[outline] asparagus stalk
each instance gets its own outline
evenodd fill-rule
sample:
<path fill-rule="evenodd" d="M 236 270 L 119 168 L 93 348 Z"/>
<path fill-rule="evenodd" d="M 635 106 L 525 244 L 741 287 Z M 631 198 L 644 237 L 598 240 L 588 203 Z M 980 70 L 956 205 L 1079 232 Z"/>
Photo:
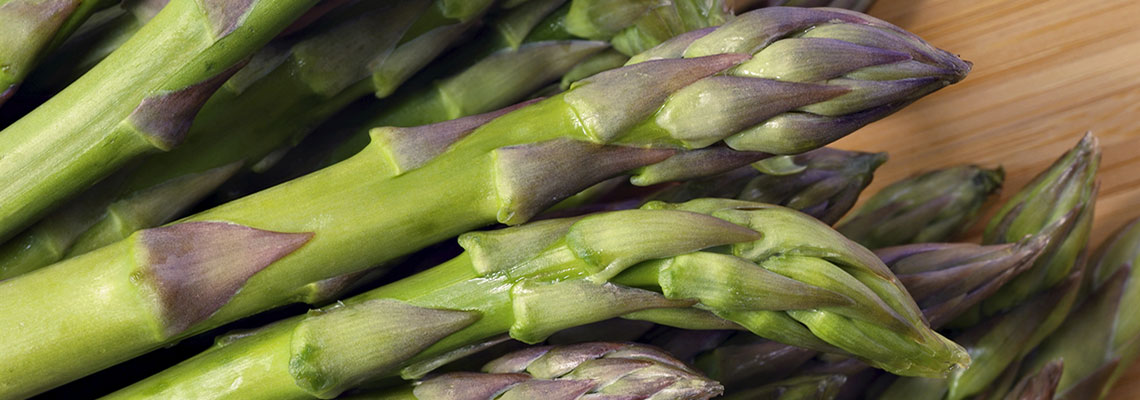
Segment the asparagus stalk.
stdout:
<path fill-rule="evenodd" d="M 1090 269 L 1092 294 L 1034 353 L 1027 362 L 1024 372 L 1028 375 L 1047 369 L 1051 360 L 1064 359 L 1064 366 L 1057 388 L 1058 398 L 1075 399 L 1104 399 L 1113 385 L 1133 361 L 1140 350 L 1140 324 L 1134 314 L 1136 301 L 1140 301 L 1140 287 L 1134 279 L 1134 266 L 1140 265 L 1140 220 L 1134 220 L 1126 225 L 1103 245 Z"/>
<path fill-rule="evenodd" d="M 0 43 L 0 106 L 15 93 L 18 87 L 44 56 L 57 47 L 93 14 L 119 2 L 115 0 L 2 0 L 0 4 L 0 37 L 7 38 Z"/>
<path fill-rule="evenodd" d="M 1099 163 L 1100 153 L 1096 140 L 1091 134 L 1086 134 L 1078 144 L 1036 177 L 1006 203 L 990 221 L 983 236 L 983 242 L 989 244 L 1015 241 L 1027 234 L 1036 234 L 1057 221 L 1071 221 L 1063 228 L 1056 231 L 1045 254 L 1038 259 L 1034 268 L 1019 277 L 982 304 L 981 314 L 990 315 L 1012 307 L 1036 293 L 1059 283 L 1078 265 L 1077 259 L 1087 245 L 1097 188 L 1095 178 Z"/>
<path fill-rule="evenodd" d="M 129 41 L 82 78 L 46 103 L 0 132 L 0 201 L 0 240 L 7 240 L 68 197 L 88 187 L 130 161 L 144 155 L 170 149 L 181 143 L 197 111 L 210 95 L 253 53 L 313 4 L 316 0 L 250 1 L 237 4 L 180 0 L 173 1 Z"/>
<path fill-rule="evenodd" d="M 189 140 L 178 149 L 151 157 L 112 178 L 52 214 L 0 248 L 0 279 L 15 276 L 117 241 L 135 231 L 169 222 L 242 170 L 255 168 L 274 152 L 309 133 L 316 124 L 354 100 L 375 91 L 387 91 L 456 40 L 473 24 L 444 17 L 443 3 L 424 0 L 394 2 L 363 2 L 340 9 L 318 22 L 306 35 L 277 40 L 205 104 L 189 131 Z"/>
<path fill-rule="evenodd" d="M 467 372 L 452 372 L 421 381 L 405 387 L 381 392 L 355 394 L 344 398 L 356 400 L 380 399 L 401 400 L 444 400 L 527 399 L 567 400 L 601 398 L 618 398 L 694 400 L 708 399 L 720 395 L 723 389 L 719 385 L 663 351 L 642 344 L 600 343 L 583 343 L 570 345 L 532 347 L 511 353 L 487 363 L 481 373 Z"/>
<path fill-rule="evenodd" d="M 653 199 L 671 202 L 681 202 L 701 197 L 722 197 L 780 205 L 795 209 L 813 216 L 828 224 L 834 223 L 853 206 L 860 193 L 871 181 L 874 170 L 887 160 L 887 153 L 867 153 L 824 148 L 794 156 L 794 163 L 803 169 L 790 174 L 779 175 L 762 173 L 753 166 L 743 167 L 717 176 L 685 182 L 653 195 Z"/>
<path fill-rule="evenodd" d="M 595 183 L 662 160 L 711 140 L 712 133 L 731 138 L 756 134 L 749 124 L 760 124 L 814 100 L 810 110 L 851 109 L 851 94 L 867 95 L 866 87 L 893 88 L 863 103 L 878 113 L 883 102 L 902 96 L 904 102 L 961 78 L 969 65 L 888 24 L 851 12 L 773 7 L 745 15 L 700 38 L 689 36 L 685 47 L 666 42 L 666 49 L 688 48 L 672 58 L 643 62 L 594 76 L 559 96 L 494 113 L 419 128 L 382 128 L 373 131 L 375 142 L 355 157 L 302 178 L 198 214 L 165 227 L 135 232 L 128 239 L 0 283 L 0 320 L 13 321 L 0 327 L 10 345 L 0 349 L 0 364 L 14 371 L 0 376 L 24 376 L 7 391 L 35 391 L 79 377 L 192 334 L 302 298 L 298 291 L 311 283 L 378 265 L 430 244 L 497 221 L 511 225 L 524 222 L 554 203 Z M 954 75 L 886 81 L 834 80 L 827 84 L 797 83 L 739 76 L 749 71 L 747 60 L 767 59 L 763 52 L 788 40 L 805 41 L 787 36 L 810 26 L 816 36 L 839 31 L 857 39 L 872 36 L 889 45 L 909 44 L 914 61 L 895 63 L 902 75 L 927 62 L 942 60 L 929 66 Z M 766 147 L 750 139 L 739 143 L 744 150 L 769 151 L 803 149 L 820 137 L 844 133 L 851 125 L 833 122 L 835 117 L 798 112 L 792 118 L 809 124 L 782 125 L 782 136 L 765 135 Z M 686 117 L 704 121 L 701 139 L 692 138 Z M 737 116 L 717 123 L 704 118 L 726 107 Z M 785 38 L 760 47 L 755 56 L 737 53 L 776 38 Z M 845 73 L 884 73 L 889 70 L 872 66 Z M 835 46 L 839 39 L 806 40 Z M 859 46 L 874 55 L 885 50 Z M 772 31 L 776 20 L 783 31 Z M 37 319 L 52 314 L 51 322 Z"/>
<path fill-rule="evenodd" d="M 837 229 L 856 242 L 873 249 L 915 243 L 930 243 L 950 240 L 969 228 L 975 221 L 987 199 L 997 192 L 1003 182 L 1004 174 L 1001 168 L 989 170 L 972 165 L 962 165 L 928 172 L 893 183 L 871 197 L 862 207 L 839 223 Z"/>
<path fill-rule="evenodd" d="M 174 397 L 229 385 L 218 397 L 271 398 L 332 397 L 369 379 L 403 373 L 406 379 L 427 371 L 407 367 L 505 333 L 525 343 L 535 343 L 562 329 L 623 315 L 663 322 L 688 316 L 685 325 L 732 326 L 796 345 L 849 353 L 880 367 L 907 375 L 940 376 L 969 362 L 956 344 L 943 339 L 927 327 L 918 309 L 897 280 L 876 257 L 810 217 L 782 207 L 724 199 L 706 199 L 681 204 L 651 203 L 639 210 L 627 210 L 569 219 L 549 220 L 499 231 L 468 233 L 459 238 L 467 252 L 435 268 L 300 317 L 273 324 L 256 333 L 213 348 L 181 364 L 110 396 L 117 399 L 142 395 Z M 721 246 L 724 253 L 700 251 Z"/>
<path fill-rule="evenodd" d="M 896 275 L 914 298 L 933 328 L 938 328 L 990 295 L 1016 275 L 1028 269 L 1040 254 L 1045 244 L 1043 238 L 1028 238 L 1015 244 L 981 246 L 970 244 L 922 244 L 899 246 L 880 250 L 875 253 Z M 705 372 L 731 389 L 754 386 L 758 383 L 788 376 L 799 368 L 807 375 L 849 374 L 864 369 L 866 365 L 850 367 L 845 365 L 805 365 L 816 353 L 808 350 L 742 336 L 732 339 L 700 355 L 695 363 Z"/>
<path fill-rule="evenodd" d="M 627 31 L 629 36 L 649 37 L 642 46 L 624 48 L 626 56 L 638 53 L 689 30 L 718 25 L 728 18 L 722 2 L 685 0 L 676 2 L 643 1 L 573 0 L 554 11 L 540 24 L 531 26 L 524 35 L 522 29 L 494 29 L 477 40 L 485 45 L 454 56 L 441 63 L 445 67 L 426 72 L 412 88 L 388 101 L 377 103 L 361 114 L 373 116 L 346 132 L 350 136 L 321 159 L 321 166 L 345 159 L 362 150 L 369 141 L 368 130 L 376 126 L 414 126 L 433 123 L 491 111 L 520 101 L 547 84 L 565 76 L 595 51 L 600 50 L 599 42 L 618 42 L 617 35 Z M 673 23 L 662 30 L 644 34 L 641 27 L 662 22 Z M 563 2 L 540 1 L 536 5 Z M 613 55 L 602 64 L 609 67 Z M 683 7 L 683 3 L 700 6 Z M 583 52 L 584 46 L 592 51 Z"/>

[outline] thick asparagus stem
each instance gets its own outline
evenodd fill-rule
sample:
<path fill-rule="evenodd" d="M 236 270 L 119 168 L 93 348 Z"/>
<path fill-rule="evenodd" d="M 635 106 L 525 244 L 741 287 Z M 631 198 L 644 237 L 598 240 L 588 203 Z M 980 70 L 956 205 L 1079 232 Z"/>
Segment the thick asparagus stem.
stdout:
<path fill-rule="evenodd" d="M 710 76 L 763 57 L 763 51 L 790 38 L 760 48 L 755 56 L 737 53 L 812 26 L 811 32 L 871 32 L 890 45 L 907 44 L 914 53 L 912 62 L 894 61 L 907 73 L 918 63 L 943 72 L 920 80 L 924 84 L 885 97 L 909 99 L 960 79 L 968 65 L 888 24 L 851 12 L 772 7 L 743 16 L 700 38 L 687 37 L 686 50 L 670 58 L 644 62 L 590 77 L 562 95 L 510 110 L 418 128 L 381 128 L 373 131 L 375 142 L 355 157 L 310 175 L 187 218 L 166 227 L 136 232 L 125 240 L 20 277 L 0 282 L 0 320 L 15 321 L 0 327 L 0 334 L 11 345 L 0 348 L 0 364 L 14 371 L 1 377 L 35 375 L 35 382 L 23 378 L 10 384 L 15 391 L 65 382 L 186 336 L 301 298 L 299 291 L 310 283 L 372 267 L 441 240 L 492 223 L 521 224 L 558 200 L 593 184 L 663 160 L 687 148 L 714 143 L 711 134 L 731 137 L 756 135 L 749 127 L 779 117 L 813 99 L 812 109 L 852 108 L 850 93 L 865 93 L 853 79 L 827 84 L 795 83 L 739 76 L 749 69 L 733 69 L 729 75 Z M 841 135 L 851 127 L 824 115 L 797 112 L 795 118 L 812 124 L 783 126 L 779 135 L 765 135 L 765 145 L 752 140 L 737 143 L 742 149 L 774 153 L 806 148 L 821 136 Z M 700 141 L 692 137 L 684 118 L 702 118 L 725 106 L 738 117 L 720 124 L 705 122 Z M 262 238 L 218 254 L 212 243 L 229 243 L 246 236 Z M 861 66 L 843 74 L 887 73 L 889 69 Z M 170 257 L 171 243 L 194 243 L 176 250 L 186 256 Z M 777 20 L 784 31 L 771 30 Z M 172 271 L 196 271 L 190 276 Z"/>
<path fill-rule="evenodd" d="M 1001 168 L 990 170 L 971 165 L 963 165 L 928 172 L 893 183 L 871 197 L 864 205 L 842 221 L 836 228 L 853 240 L 873 249 L 915 243 L 927 243 L 949 241 L 973 225 L 980 211 L 988 199 L 1000 189 L 1005 175 Z"/>
<path fill-rule="evenodd" d="M 241 170 L 261 167 L 272 154 L 309 133 L 318 123 L 358 98 L 397 84 L 457 39 L 473 24 L 443 17 L 443 3 L 424 0 L 406 0 L 392 3 L 366 2 L 344 7 L 321 20 L 306 35 L 276 40 L 204 105 L 191 128 L 186 143 L 174 150 L 147 158 L 137 167 L 119 173 L 106 183 L 71 202 L 0 248 L 0 279 L 9 278 L 123 239 L 134 231 L 170 222 Z M 383 76 L 383 88 L 370 83 Z"/>
<path fill-rule="evenodd" d="M 89 187 L 126 163 L 143 155 L 171 149 L 181 143 L 197 111 L 206 100 L 248 57 L 313 4 L 316 0 L 250 1 L 237 4 L 174 0 L 130 40 L 82 78 L 41 106 L 0 132 L 0 202 L 0 240 L 6 240 L 70 196 Z"/>
<path fill-rule="evenodd" d="M 663 322 L 672 314 L 701 315 L 714 326 L 736 326 L 776 340 L 852 354 L 882 368 L 909 375 L 940 376 L 969 362 L 958 347 L 930 330 L 900 283 L 876 257 L 810 217 L 782 207 L 733 200 L 709 199 L 680 204 L 651 203 L 641 210 L 618 211 L 579 218 L 544 221 L 507 230 L 464 234 L 459 240 L 469 251 L 433 269 L 352 298 L 334 306 L 269 326 L 263 331 L 223 344 L 111 396 L 124 398 L 143 394 L 162 397 L 202 392 L 240 381 L 215 395 L 219 398 L 271 398 L 330 397 L 372 378 L 403 373 L 405 378 L 414 378 L 405 367 L 505 333 L 528 344 L 541 341 L 558 330 L 623 315 Z M 698 251 L 723 245 L 723 253 Z M 273 367 L 248 369 L 244 365 L 267 365 Z"/>
<path fill-rule="evenodd" d="M 351 400 L 385 399 L 394 400 L 465 400 L 542 398 L 548 400 L 570 400 L 598 398 L 620 398 L 690 400 L 705 400 L 719 395 L 723 390 L 718 383 L 707 378 L 667 353 L 645 345 L 613 343 L 582 343 L 569 345 L 532 347 L 511 353 L 491 361 L 482 368 L 482 373 L 466 372 L 451 372 L 401 388 L 378 392 L 355 394 L 344 398 Z"/>

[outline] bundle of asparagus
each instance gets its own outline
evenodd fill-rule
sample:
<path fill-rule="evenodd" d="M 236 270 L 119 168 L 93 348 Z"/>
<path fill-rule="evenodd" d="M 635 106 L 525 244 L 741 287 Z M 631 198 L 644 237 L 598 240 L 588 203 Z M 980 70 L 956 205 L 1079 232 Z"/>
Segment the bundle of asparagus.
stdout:
<path fill-rule="evenodd" d="M 0 131 L 0 336 L 0 398 L 30 397 L 158 348 L 237 322 L 258 328 L 221 335 L 207 351 L 116 389 L 108 398 L 707 399 L 728 391 L 729 398 L 832 399 L 869 388 L 870 396 L 888 398 L 1102 398 L 1137 353 L 1129 311 L 1138 223 L 1121 230 L 1086 271 L 1082 256 L 1091 225 L 1099 151 L 1090 135 L 1009 201 L 989 223 L 982 245 L 944 242 L 965 231 L 1003 180 L 1003 171 L 965 165 L 932 171 L 892 184 L 844 219 L 887 155 L 821 148 L 966 76 L 972 65 L 889 23 L 861 14 L 872 1 L 586 0 L 240 0 L 0 0 L 0 104 L 10 100 L 1 124 L 47 100 Z M 442 264 L 376 285 L 370 284 L 412 253 L 457 236 L 461 255 L 424 257 Z M 579 343 L 617 317 L 634 323 L 621 337 L 662 344 L 665 351 L 634 343 Z M 277 321 L 256 314 L 296 302 L 327 306 Z M 530 346 L 485 364 L 481 372 L 461 372 L 498 351 Z M 680 361 L 693 361 L 713 379 Z M 508 228 L 475 231 L 498 222 Z"/>

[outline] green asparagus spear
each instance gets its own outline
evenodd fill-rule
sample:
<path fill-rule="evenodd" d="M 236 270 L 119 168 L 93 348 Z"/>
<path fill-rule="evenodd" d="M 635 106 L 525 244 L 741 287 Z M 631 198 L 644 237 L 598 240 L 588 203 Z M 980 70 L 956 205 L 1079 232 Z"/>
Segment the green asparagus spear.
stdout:
<path fill-rule="evenodd" d="M 93 14 L 98 11 L 116 4 L 118 0 L 0 0 L 0 37 L 4 38 L 0 43 L 0 106 L 13 95 L 26 76 L 31 72 L 43 57 L 61 44 Z"/>
<path fill-rule="evenodd" d="M 699 38 L 688 36 L 683 46 L 666 42 L 662 48 L 688 50 L 592 76 L 561 95 L 499 112 L 417 128 L 381 128 L 373 131 L 374 143 L 355 157 L 310 175 L 187 218 L 165 227 L 136 232 L 125 240 L 0 283 L 0 320 L 12 322 L 0 326 L 8 345 L 0 348 L 1 378 L 20 377 L 17 382 L 0 381 L 3 393 L 34 392 L 84 375 L 187 336 L 271 308 L 301 300 L 300 290 L 311 283 L 375 266 L 438 241 L 492 223 L 520 224 L 559 200 L 593 184 L 657 162 L 711 140 L 714 133 L 730 139 L 758 134 L 750 126 L 774 119 L 797 121 L 757 140 L 737 142 L 741 149 L 777 153 L 826 144 L 818 138 L 840 136 L 852 128 L 847 117 L 828 116 L 837 108 L 853 109 L 853 93 L 876 114 L 896 105 L 960 79 L 969 65 L 890 25 L 853 12 L 774 7 L 745 15 Z M 877 40 L 892 48 L 907 44 L 909 61 L 890 63 L 902 72 L 858 62 L 853 73 L 861 77 L 908 74 L 919 64 L 942 71 L 936 76 L 889 81 L 831 80 L 826 84 L 789 82 L 747 77 L 749 61 L 764 60 L 767 49 L 788 49 L 784 41 L 806 42 L 788 35 L 810 26 L 815 36 L 839 31 L 857 41 Z M 692 137 L 686 117 L 703 121 L 700 139 Z M 707 114 L 733 112 L 736 118 L 708 121 Z M 836 39 L 818 39 L 827 46 L 854 47 Z M 799 57 L 805 68 L 814 52 Z M 873 55 L 886 51 L 858 45 Z M 786 111 L 806 108 L 820 113 Z M 817 58 L 833 56 L 821 50 Z M 738 51 L 756 51 L 753 57 Z"/>
<path fill-rule="evenodd" d="M 1136 305 L 1140 298 L 1140 285 L 1134 279 L 1133 273 L 1140 264 L 1140 220 L 1135 220 L 1126 225 L 1102 246 L 1090 270 L 1093 291 L 1090 297 L 1036 350 L 1025 368 L 1027 375 L 1047 367 L 1051 359 L 1064 359 L 1064 366 L 1057 389 L 1058 397 L 1068 399 L 1104 399 L 1111 388 L 1140 352 L 1140 319 L 1135 316 Z"/>
<path fill-rule="evenodd" d="M 914 298 L 933 328 L 938 328 L 990 295 L 1016 275 L 1029 268 L 1040 254 L 1045 244 L 1044 237 L 1035 237 L 1013 244 L 982 246 L 970 244 L 919 244 L 893 247 L 879 250 L 875 253 L 896 275 Z M 815 353 L 798 348 L 748 337 L 736 337 L 699 356 L 695 364 L 730 389 L 755 386 L 759 383 L 785 377 L 799 369 L 807 375 L 847 374 L 853 370 L 831 365 L 804 365 Z M 673 347 L 665 346 L 667 350 L 674 352 Z"/>
<path fill-rule="evenodd" d="M 487 363 L 481 373 L 465 372 L 451 372 L 418 382 L 411 386 L 379 392 L 357 394 L 344 397 L 351 400 L 385 399 L 394 400 L 442 400 L 527 399 L 568 400 L 601 398 L 606 399 L 619 399 L 702 400 L 718 396 L 723 391 L 719 384 L 707 378 L 661 350 L 638 344 L 604 343 L 582 343 L 570 345 L 532 347 L 511 353 Z"/>
<path fill-rule="evenodd" d="M 271 398 L 332 397 L 371 378 L 400 374 L 412 378 L 405 367 L 504 333 L 526 343 L 536 343 L 562 329 L 623 315 L 663 322 L 695 314 L 684 323 L 735 327 L 788 343 L 852 354 L 882 368 L 908 375 L 940 376 L 968 363 L 960 348 L 931 331 L 900 283 L 875 256 L 809 216 L 782 207 L 725 199 L 708 199 L 679 204 L 653 202 L 639 210 L 626 210 L 575 218 L 543 221 L 500 231 L 468 233 L 458 239 L 468 252 L 435 268 L 300 317 L 273 324 L 256 333 L 223 344 L 111 396 L 118 399 L 139 396 L 175 397 L 230 386 L 214 395 L 220 398 Z M 248 369 L 245 365 L 264 365 L 272 367 Z M 720 252 L 700 251 L 720 247 Z"/>
<path fill-rule="evenodd" d="M 139 166 L 120 172 L 48 216 L 11 241 L 0 246 L 0 280 L 15 276 L 117 241 L 135 231 L 170 222 L 241 170 L 260 167 L 274 152 L 309 133 L 316 124 L 354 100 L 375 91 L 387 90 L 415 70 L 460 37 L 473 24 L 443 17 L 443 1 L 405 0 L 394 2 L 362 2 L 334 11 L 303 35 L 275 41 L 204 105 L 181 148 L 147 158 Z M 381 77 L 384 83 L 382 88 L 372 84 Z"/>
<path fill-rule="evenodd" d="M 872 6 L 875 0 L 732 0 L 729 3 L 733 10 L 742 11 L 749 10 L 761 7 L 786 6 L 809 7 L 835 7 L 848 9 L 861 12 L 865 11 Z"/>
<path fill-rule="evenodd" d="M 369 140 L 368 130 L 377 126 L 414 126 L 433 123 L 491 111 L 520 101 L 543 86 L 564 76 L 593 52 L 583 52 L 580 48 L 585 45 L 596 51 L 599 41 L 616 42 L 615 36 L 627 31 L 632 36 L 648 36 L 639 28 L 657 22 L 673 22 L 668 28 L 646 39 L 643 47 L 625 49 L 627 56 L 641 52 L 665 40 L 697 28 L 719 25 L 728 17 L 721 1 L 686 0 L 677 2 L 590 0 L 571 0 L 563 8 L 550 14 L 547 19 L 523 36 L 521 29 L 491 31 L 476 40 L 484 45 L 455 55 L 440 63 L 442 67 L 425 73 L 408 91 L 384 102 L 377 103 L 361 114 L 373 116 L 346 133 L 351 135 L 321 160 L 321 166 L 347 158 L 363 149 Z M 662 19 L 661 15 L 671 15 L 675 17 Z M 682 7 L 683 3 L 700 6 Z"/>
<path fill-rule="evenodd" d="M 671 202 L 679 202 L 701 197 L 723 197 L 781 205 L 807 213 L 826 223 L 834 223 L 853 206 L 860 193 L 871 181 L 874 170 L 888 159 L 885 153 L 866 153 L 823 148 L 795 156 L 793 161 L 803 170 L 791 174 L 779 175 L 764 174 L 750 166 L 731 171 L 721 175 L 686 182 L 653 195 L 653 199 Z"/>
<path fill-rule="evenodd" d="M 837 229 L 856 242 L 873 249 L 913 243 L 941 242 L 950 240 L 971 226 L 988 198 L 1001 187 L 1004 175 L 1001 168 L 989 170 L 970 165 L 963 165 L 928 172 L 893 183 L 874 195 L 859 209 L 840 222 Z"/>
<path fill-rule="evenodd" d="M 1013 306 L 1036 293 L 1052 286 L 1063 280 L 1078 265 L 1077 258 L 1087 245 L 1097 188 L 1096 177 L 1100 156 L 1096 139 L 1090 134 L 1086 134 L 1074 148 L 1061 157 L 1009 200 L 990 221 L 983 236 L 983 242 L 989 244 L 1015 241 L 1028 234 L 1035 234 L 1059 220 L 1072 221 L 1063 229 L 1057 230 L 1045 254 L 1038 259 L 1034 268 L 1019 277 L 982 304 L 981 311 L 983 315 L 990 315 Z"/>
<path fill-rule="evenodd" d="M 244 60 L 311 6 L 316 0 L 258 1 L 228 2 L 180 0 L 172 2 L 130 40 L 82 78 L 41 106 L 0 132 L 0 211 L 0 240 L 8 239 L 70 196 L 85 189 L 130 161 L 147 154 L 171 149 L 181 143 L 198 109 L 223 82 L 242 65 Z"/>

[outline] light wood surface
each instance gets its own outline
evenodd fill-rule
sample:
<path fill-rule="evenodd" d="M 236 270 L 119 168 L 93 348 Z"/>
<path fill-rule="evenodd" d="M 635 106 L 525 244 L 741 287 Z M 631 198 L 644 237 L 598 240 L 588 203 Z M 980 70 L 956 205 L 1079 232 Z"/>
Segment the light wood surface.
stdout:
<path fill-rule="evenodd" d="M 934 94 L 891 117 L 870 126 L 837 143 L 836 147 L 890 152 L 890 161 L 878 170 L 868 193 L 873 193 L 886 184 L 923 170 L 963 163 L 1004 166 L 1008 176 L 1000 201 L 1004 201 L 1079 139 L 1088 130 L 1098 137 L 1103 150 L 1096 215 L 1091 244 L 1097 245 L 1126 221 L 1140 216 L 1140 0 L 879 0 L 869 13 L 918 34 L 934 44 L 974 63 L 974 69 L 966 80 Z M 1134 365 L 1113 391 L 1111 400 L 1140 399 L 1140 365 Z"/>

